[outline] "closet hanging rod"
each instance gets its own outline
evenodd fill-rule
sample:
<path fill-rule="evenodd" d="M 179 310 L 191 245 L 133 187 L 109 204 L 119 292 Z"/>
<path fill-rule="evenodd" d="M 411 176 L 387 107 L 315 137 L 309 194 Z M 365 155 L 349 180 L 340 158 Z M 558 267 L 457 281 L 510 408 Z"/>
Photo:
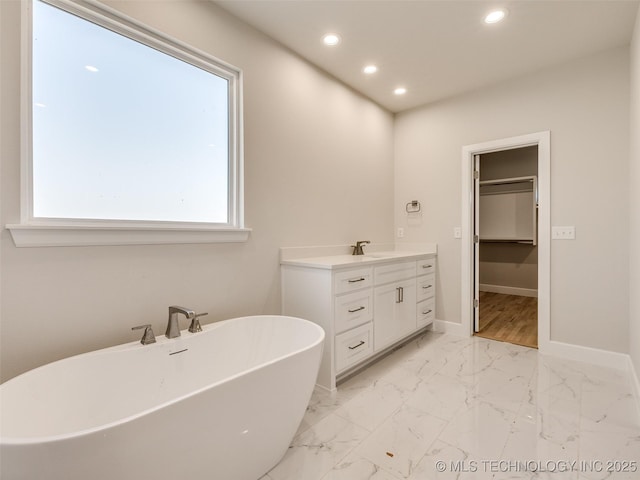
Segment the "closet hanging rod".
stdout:
<path fill-rule="evenodd" d="M 498 179 L 481 181 L 478 183 L 481 185 L 491 185 L 508 184 L 519 183 L 530 182 L 534 182 L 537 176 L 524 176 L 522 177 L 518 177 Z"/>

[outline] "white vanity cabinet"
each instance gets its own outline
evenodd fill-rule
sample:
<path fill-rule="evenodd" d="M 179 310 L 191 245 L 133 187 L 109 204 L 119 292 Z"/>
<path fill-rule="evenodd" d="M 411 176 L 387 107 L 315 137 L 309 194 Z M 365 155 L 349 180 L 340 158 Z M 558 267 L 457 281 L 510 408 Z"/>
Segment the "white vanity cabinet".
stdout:
<path fill-rule="evenodd" d="M 432 323 L 435 315 L 435 255 L 408 253 L 404 255 L 354 258 L 346 255 L 331 257 L 305 258 L 281 262 L 282 300 L 282 314 L 308 319 L 322 326 L 326 334 L 322 360 L 317 382 L 320 386 L 334 391 L 337 378 Z"/>
<path fill-rule="evenodd" d="M 374 309 L 375 313 L 374 330 L 374 351 L 378 352 L 416 330 L 416 261 L 402 262 L 379 266 L 374 269 L 375 286 L 374 293 Z"/>

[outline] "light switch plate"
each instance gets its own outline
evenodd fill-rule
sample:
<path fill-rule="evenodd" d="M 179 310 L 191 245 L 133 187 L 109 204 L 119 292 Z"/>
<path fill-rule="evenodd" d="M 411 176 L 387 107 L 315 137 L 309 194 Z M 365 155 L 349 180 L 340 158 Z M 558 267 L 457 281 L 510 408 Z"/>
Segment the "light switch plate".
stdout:
<path fill-rule="evenodd" d="M 398 227 L 397 230 L 397 237 L 399 238 L 403 238 L 404 236 L 404 228 L 402 227 Z"/>
<path fill-rule="evenodd" d="M 461 227 L 454 227 L 454 238 L 456 239 L 460 239 L 462 236 Z"/>
<path fill-rule="evenodd" d="M 575 239 L 575 226 L 552 226 L 552 239 L 563 240 L 571 240 Z"/>

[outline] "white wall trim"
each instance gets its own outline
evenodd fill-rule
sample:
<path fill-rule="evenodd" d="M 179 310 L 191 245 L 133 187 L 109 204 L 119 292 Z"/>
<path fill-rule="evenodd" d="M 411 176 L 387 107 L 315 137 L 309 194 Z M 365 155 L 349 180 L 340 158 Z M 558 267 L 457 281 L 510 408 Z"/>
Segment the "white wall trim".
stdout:
<path fill-rule="evenodd" d="M 497 285 L 484 284 L 480 284 L 479 287 L 480 291 L 503 294 L 520 296 L 533 297 L 537 297 L 539 292 L 535 289 L 516 287 Z"/>
<path fill-rule="evenodd" d="M 640 378 L 639 378 L 630 355 L 628 354 L 569 344 L 555 341 L 550 341 L 544 350 L 540 352 L 541 354 L 564 358 L 571 360 L 583 362 L 627 372 L 638 415 L 640 418 Z"/>
<path fill-rule="evenodd" d="M 246 228 L 229 228 L 197 226 L 186 227 L 182 225 L 175 226 L 167 225 L 142 226 L 138 225 L 110 225 L 106 226 L 68 225 L 29 225 L 17 224 L 5 226 L 10 232 L 16 247 L 94 246 L 178 244 L 215 243 L 227 243 L 246 242 L 252 229 Z"/>
<path fill-rule="evenodd" d="M 550 341 L 550 173 L 550 131 L 544 131 L 530 134 L 469 145 L 462 147 L 461 216 L 462 221 L 461 264 L 461 327 L 463 336 L 473 335 L 473 311 L 472 307 L 473 291 L 473 245 L 472 241 L 473 227 L 473 217 L 472 210 L 474 198 L 473 191 L 472 163 L 474 155 L 535 145 L 538 145 L 538 187 L 539 197 L 538 220 L 538 342 L 540 350 L 544 351 Z"/>
<path fill-rule="evenodd" d="M 592 364 L 615 369 L 627 371 L 629 367 L 628 362 L 628 354 L 571 344 L 555 341 L 549 341 L 544 349 L 539 349 L 540 353 L 544 354 Z"/>
<path fill-rule="evenodd" d="M 447 321 L 435 319 L 433 326 L 433 331 L 440 333 L 445 333 L 450 334 L 456 336 L 464 337 L 468 337 L 469 335 L 463 327 L 461 323 L 458 323 Z"/>

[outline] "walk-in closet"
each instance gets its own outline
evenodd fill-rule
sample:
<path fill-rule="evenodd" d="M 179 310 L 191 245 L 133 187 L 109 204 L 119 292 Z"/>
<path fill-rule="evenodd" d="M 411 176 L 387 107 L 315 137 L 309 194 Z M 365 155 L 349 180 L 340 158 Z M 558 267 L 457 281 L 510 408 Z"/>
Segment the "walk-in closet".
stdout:
<path fill-rule="evenodd" d="M 538 284 L 537 233 L 537 166 L 538 158 L 537 145 L 480 155 L 477 167 L 479 174 L 479 192 L 477 213 L 479 217 L 479 328 L 475 335 L 536 348 L 538 344 L 537 299 Z"/>

